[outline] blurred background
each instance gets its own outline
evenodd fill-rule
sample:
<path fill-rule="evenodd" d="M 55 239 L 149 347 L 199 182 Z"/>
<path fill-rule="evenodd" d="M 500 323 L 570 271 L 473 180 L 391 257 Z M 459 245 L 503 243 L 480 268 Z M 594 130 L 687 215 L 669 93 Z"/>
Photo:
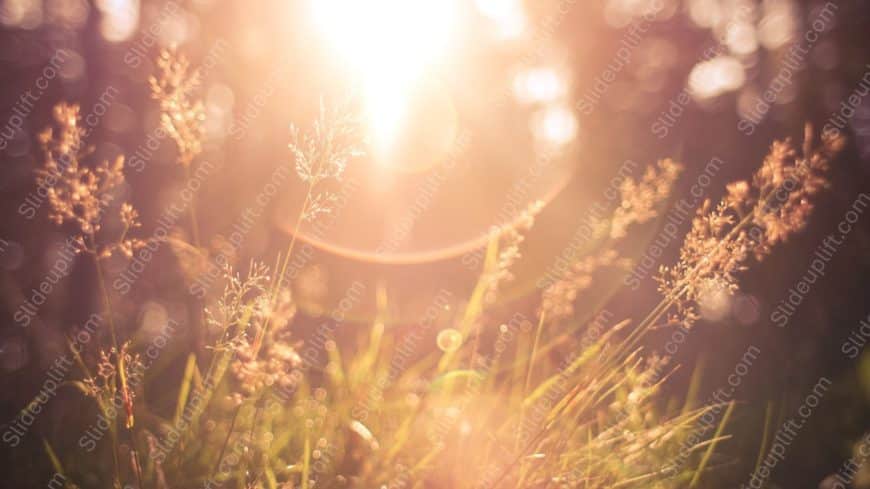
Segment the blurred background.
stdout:
<path fill-rule="evenodd" d="M 472 289 L 489 228 L 514 221 L 528 204 L 541 199 L 546 205 L 525 245 L 515 282 L 500 304 L 503 311 L 533 311 L 539 295 L 537 284 L 618 175 L 671 156 L 687 167 L 674 200 L 685 197 L 696 208 L 704 198 L 719 199 L 728 181 L 749 177 L 775 138 L 801 137 L 805 121 L 847 133 L 847 150 L 835 165 L 831 191 L 821 197 L 808 229 L 745 275 L 740 295 L 716 303 L 676 356 L 684 366 L 669 387 L 677 397 L 691 385 L 702 401 L 721 386 L 750 345 L 761 350 L 736 397 L 743 401 L 724 452 L 735 461 L 721 487 L 733 487 L 747 479 L 757 459 L 766 412 L 787 419 L 821 375 L 835 383 L 774 474 L 777 487 L 816 487 L 838 469 L 870 426 L 870 352 L 850 359 L 840 348 L 870 312 L 870 216 L 862 216 L 783 328 L 769 318 L 807 269 L 824 236 L 831 233 L 862 192 L 870 192 L 870 4 L 861 0 L 586 0 L 298 1 L 0 0 L 0 213 L 0 424 L 11 420 L 33 396 L 65 332 L 100 308 L 91 266 L 75 262 L 25 329 L 12 316 L 62 252 L 66 235 L 47 221 L 33 173 L 42 162 L 35 135 L 50 122 L 51 107 L 59 101 L 79 102 L 93 161 L 126 155 L 128 186 L 124 194 L 142 212 L 143 236 L 150 236 L 190 182 L 175 163 L 175 146 L 159 129 L 159 108 L 149 95 L 148 80 L 161 47 L 178 46 L 200 73 L 207 134 L 193 199 L 211 255 L 244 266 L 254 257 L 270 263 L 295 232 L 303 245 L 292 263 L 297 297 L 308 320 L 314 321 L 331 309 L 355 280 L 391 297 L 390 327 L 413 323 L 437 291 L 446 289 L 462 298 Z M 322 106 L 361 114 L 366 129 L 368 154 L 350 162 L 332 214 L 314 226 L 294 227 L 305 190 L 295 176 L 277 178 L 279 168 L 292 167 L 290 124 L 308 130 Z M 169 317 L 188 325 L 190 300 L 187 289 L 208 267 L 179 247 L 166 245 L 136 279 L 120 308 L 136 321 L 123 326 L 131 335 Z M 22 488 L 47 467 L 38 436 L 55 436 L 81 403 L 74 392 L 61 392 L 18 448 L 1 447 L 15 476 L 0 483 Z M 664 247 L 664 255 L 640 277 L 637 291 L 624 287 L 625 276 L 600 283 L 592 298 L 638 316 L 655 296 L 654 270 L 677 259 L 679 237 Z M 632 236 L 625 251 L 640 262 L 664 220 Z M 370 293 L 349 319 L 362 324 L 374 318 L 375 296 Z M 187 283 L 165 273 L 178 262 L 191 270 Z M 116 259 L 108 271 L 120 278 L 129 264 Z M 649 339 L 653 351 L 668 337 Z M 172 232 L 187 233 L 183 219 Z M 215 294 L 208 280 L 199 284 Z"/>

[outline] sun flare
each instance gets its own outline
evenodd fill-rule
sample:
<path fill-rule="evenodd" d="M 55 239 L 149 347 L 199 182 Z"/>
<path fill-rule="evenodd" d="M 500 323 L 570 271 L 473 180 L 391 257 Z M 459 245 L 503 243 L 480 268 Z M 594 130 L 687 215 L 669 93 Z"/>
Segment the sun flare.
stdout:
<path fill-rule="evenodd" d="M 458 15 L 456 0 L 312 0 L 310 4 L 313 21 L 318 30 L 348 69 L 361 88 L 373 141 L 378 148 L 386 150 L 394 141 L 416 86 L 422 76 L 447 53 L 454 36 Z"/>

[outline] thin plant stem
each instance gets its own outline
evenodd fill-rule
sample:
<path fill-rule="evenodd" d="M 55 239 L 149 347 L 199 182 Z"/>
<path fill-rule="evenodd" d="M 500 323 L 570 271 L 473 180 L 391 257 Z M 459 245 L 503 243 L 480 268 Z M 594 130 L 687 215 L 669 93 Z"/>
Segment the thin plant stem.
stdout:
<path fill-rule="evenodd" d="M 274 281 L 272 295 L 270 302 L 273 306 L 277 303 L 278 298 L 292 254 L 302 222 L 306 213 L 312 194 L 314 185 L 310 184 L 295 224 L 292 237 L 284 256 L 280 270 Z M 258 332 L 253 347 L 253 357 L 257 356 L 262 345 L 263 338 L 271 324 L 272 315 L 268 315 L 263 327 Z"/>
<path fill-rule="evenodd" d="M 188 204 L 188 211 L 193 242 L 198 252 L 201 247 L 201 237 L 196 208 L 196 195 L 194 194 Z M 193 347 L 194 351 L 200 351 L 200 342 L 203 338 L 203 329 L 206 321 L 204 315 L 203 308 L 196 304 L 199 314 L 194 315 L 192 336 Z M 191 177 L 191 164 L 184 165 L 186 182 L 190 182 Z M 195 298 L 193 298 L 194 303 L 200 302 Z"/>
<path fill-rule="evenodd" d="M 537 351 L 541 337 L 546 314 L 542 312 L 540 316 L 538 326 L 532 348 L 523 390 L 524 398 L 527 393 L 529 388 L 536 358 Z"/>
<path fill-rule="evenodd" d="M 94 260 L 97 277 L 106 310 L 112 343 L 112 346 L 118 349 L 118 344 L 116 331 L 112 304 L 110 296 L 104 280 L 102 266 L 99 258 L 96 254 L 92 254 Z"/>
<path fill-rule="evenodd" d="M 104 280 L 102 267 L 99 256 L 97 256 L 96 251 L 95 238 L 91 234 L 90 239 L 93 250 L 91 253 L 94 259 L 97 278 L 103 298 L 106 310 L 112 343 L 112 345 L 120 356 L 120 352 L 118 345 L 112 305 L 110 296 Z M 113 419 L 110 431 L 112 443 L 113 461 L 116 485 L 120 485 L 120 475 L 116 419 Z M 119 364 L 118 367 L 123 367 Z M 119 363 L 121 361 L 115 360 Z"/>
<path fill-rule="evenodd" d="M 135 464 L 134 471 L 137 481 L 137 485 L 139 489 L 144 489 L 141 473 L 141 461 L 138 450 L 136 446 L 136 441 L 132 427 L 129 431 L 130 435 L 130 440 L 131 450 L 133 454 Z"/>
<path fill-rule="evenodd" d="M 260 416 L 261 412 L 261 407 L 257 405 L 259 403 L 255 401 L 254 406 L 255 410 L 251 424 L 250 430 L 248 436 L 248 443 L 250 444 L 252 452 L 252 458 L 256 457 L 257 453 L 254 451 L 256 444 L 255 438 L 256 430 L 256 426 Z M 256 463 L 256 460 L 253 461 Z"/>
<path fill-rule="evenodd" d="M 217 473 L 217 471 L 223 458 L 231 436 L 233 432 L 237 419 L 241 409 L 241 403 L 236 408 L 232 417 L 231 422 L 217 459 L 210 475 L 209 480 L 213 480 L 213 479 Z"/>
<path fill-rule="evenodd" d="M 193 242 L 198 249 L 201 246 L 200 233 L 196 209 L 195 196 L 188 205 L 188 210 L 191 227 Z M 185 176 L 188 181 L 191 179 L 191 174 L 190 165 L 184 165 L 185 171 Z"/>
<path fill-rule="evenodd" d="M 519 426 L 523 426 L 525 421 L 526 408 L 525 401 L 531 381 L 538 348 L 542 334 L 543 326 L 545 322 L 546 313 L 542 311 L 540 315 L 538 324 L 530 355 L 523 387 L 522 396 L 520 418 L 520 422 Z M 515 446 L 515 450 L 519 448 L 521 430 L 518 430 Z"/>
<path fill-rule="evenodd" d="M 301 485 L 302 489 L 309 489 L 310 459 L 310 432 L 306 427 L 305 434 L 303 452 L 303 457 L 302 478 Z"/>
<path fill-rule="evenodd" d="M 117 429 L 113 419 L 113 423 L 110 427 L 110 436 L 112 443 L 113 466 L 114 470 L 114 486 L 120 488 L 121 486 L 121 481 L 119 465 L 119 458 L 117 434 Z"/>
<path fill-rule="evenodd" d="M 771 423 L 773 416 L 773 401 L 768 401 L 765 410 L 765 416 L 761 443 L 759 447 L 759 451 L 753 472 L 753 473 L 757 473 L 760 467 L 767 450 L 768 439 L 769 439 L 771 428 Z"/>
<path fill-rule="evenodd" d="M 704 469 L 709 461 L 716 446 L 732 413 L 735 404 L 733 399 L 729 404 L 727 409 L 719 426 L 713 437 L 713 442 L 711 443 L 703 456 L 699 466 L 690 482 L 689 488 L 693 488 L 697 487 Z"/>

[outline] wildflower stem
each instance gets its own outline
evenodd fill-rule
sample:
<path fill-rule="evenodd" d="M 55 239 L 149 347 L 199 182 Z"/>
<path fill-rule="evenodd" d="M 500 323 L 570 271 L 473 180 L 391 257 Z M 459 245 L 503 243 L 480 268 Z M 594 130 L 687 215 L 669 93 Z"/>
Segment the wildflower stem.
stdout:
<path fill-rule="evenodd" d="M 114 470 L 114 486 L 120 489 L 121 485 L 121 481 L 119 465 L 118 440 L 117 439 L 117 429 L 113 419 L 113 422 L 110 427 L 110 436 L 112 443 L 113 466 Z"/>
<path fill-rule="evenodd" d="M 525 400 L 528 393 L 537 353 L 542 333 L 543 326 L 545 322 L 546 312 L 542 311 L 539 318 L 537 329 L 531 351 L 523 388 L 523 394 L 522 398 Z M 523 427 L 525 420 L 526 406 L 524 401 L 521 403 L 520 421 L 519 426 Z M 515 449 L 519 449 L 521 430 L 518 430 L 515 445 Z"/>
<path fill-rule="evenodd" d="M 231 436 L 234 430 L 235 425 L 242 406 L 240 403 L 236 408 L 233 415 L 225 438 L 220 451 L 210 475 L 208 480 L 213 480 L 216 475 L 220 465 L 221 461 L 222 461 Z"/>
<path fill-rule="evenodd" d="M 191 227 L 191 231 L 194 243 L 197 248 L 201 247 L 200 234 L 196 209 L 195 197 L 188 205 L 189 216 Z M 191 174 L 190 165 L 184 165 L 186 180 L 190 182 Z"/>
<path fill-rule="evenodd" d="M 140 489 L 144 489 L 141 473 L 141 461 L 138 450 L 136 446 L 136 442 L 133 430 L 133 428 L 129 428 L 130 438 L 130 445 L 134 460 L 134 472 L 136 476 L 137 482 L 137 487 Z"/>
<path fill-rule="evenodd" d="M 689 489 L 697 487 L 704 469 L 708 463 L 718 441 L 720 440 L 725 427 L 733 411 L 735 404 L 733 399 L 729 404 L 716 432 L 713 437 L 713 442 L 711 443 L 703 456 L 699 466 L 690 482 Z"/>
<path fill-rule="evenodd" d="M 256 448 L 256 437 L 255 439 L 256 432 L 256 428 L 261 412 L 261 406 L 259 405 L 259 401 L 255 401 L 254 404 L 255 411 L 251 423 L 251 425 L 248 437 L 248 442 L 251 446 L 252 450 Z"/>
<path fill-rule="evenodd" d="M 112 347 L 118 348 L 118 345 L 112 305 L 110 295 L 105 283 L 101 262 L 99 257 L 94 252 L 93 255 L 97 277 L 97 280 L 99 284 L 103 298 L 104 304 L 106 310 L 112 343 Z"/>
<path fill-rule="evenodd" d="M 310 435 L 310 431 L 306 427 L 303 451 L 303 457 L 302 478 L 301 485 L 302 489 L 309 489 L 310 465 L 311 444 Z"/>
<path fill-rule="evenodd" d="M 293 251 L 300 227 L 305 216 L 312 194 L 314 185 L 313 183 L 308 186 L 306 195 L 296 221 L 293 231 L 292 237 L 284 256 L 280 270 L 274 281 L 272 296 L 269 303 L 273 306 L 277 304 L 278 298 Z M 253 347 L 253 354 L 255 358 L 258 355 L 264 336 L 271 324 L 272 319 L 272 315 L 268 315 L 263 327 L 258 332 Z"/>
<path fill-rule="evenodd" d="M 112 343 L 119 356 L 117 361 L 120 365 L 120 351 L 118 348 L 117 336 L 113 316 L 113 310 L 110 296 L 104 280 L 102 267 L 100 258 L 95 251 L 92 254 L 94 260 L 98 282 L 102 293 L 106 310 Z M 113 451 L 113 461 L 116 483 L 120 485 L 120 475 L 117 434 L 116 419 L 113 419 L 110 431 L 111 435 Z M 91 235 L 91 242 L 94 249 L 96 249 L 94 237 Z M 117 365 L 121 368 L 124 366 Z"/>
<path fill-rule="evenodd" d="M 100 259 L 95 253 L 92 253 L 94 260 L 98 281 L 103 297 L 107 315 L 112 343 L 113 346 L 118 353 L 118 359 L 116 359 L 119 368 L 124 368 L 120 363 L 120 352 L 118 345 L 115 324 L 114 326 L 113 310 L 110 296 L 104 280 L 102 267 Z M 111 435 L 113 451 L 113 461 L 116 483 L 120 486 L 120 476 L 117 433 L 116 420 L 113 418 L 110 431 Z M 94 242 L 93 235 L 90 241 Z"/>
<path fill-rule="evenodd" d="M 204 326 L 206 322 L 204 316 L 204 312 L 202 307 L 197 307 L 199 314 L 194 315 L 192 323 L 192 339 L 194 352 L 200 350 L 201 341 L 204 336 Z M 196 196 L 194 193 L 188 205 L 188 211 L 193 242 L 198 252 L 200 252 L 201 242 L 200 232 L 196 208 Z M 186 181 L 191 182 L 191 164 L 183 165 L 185 170 Z M 194 296 L 193 298 L 194 304 L 199 302 Z"/>
<path fill-rule="evenodd" d="M 767 452 L 768 447 L 767 447 L 770 435 L 770 429 L 773 416 L 773 401 L 768 401 L 766 405 L 764 423 L 761 442 L 753 473 L 757 473 L 763 461 L 764 457 Z"/>
<path fill-rule="evenodd" d="M 310 200 L 313 186 L 309 186 L 309 188 L 293 229 L 293 234 L 285 254 L 280 271 L 276 278 L 275 285 L 273 292 L 272 302 L 277 301 L 277 297 L 281 287 L 281 285 L 284 281 L 286 272 L 288 267 L 299 231 L 299 229 L 305 216 L 306 210 Z"/>
<path fill-rule="evenodd" d="M 545 322 L 546 313 L 541 313 L 535 337 L 533 344 L 524 385 L 524 391 L 523 389 L 524 398 L 528 391 L 530 384 L 537 352 L 542 333 L 543 326 Z"/>

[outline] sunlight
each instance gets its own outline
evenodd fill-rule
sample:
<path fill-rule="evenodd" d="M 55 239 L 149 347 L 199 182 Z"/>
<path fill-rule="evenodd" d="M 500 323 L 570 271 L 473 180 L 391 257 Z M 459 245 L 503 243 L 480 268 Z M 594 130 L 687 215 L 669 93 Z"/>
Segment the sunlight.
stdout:
<path fill-rule="evenodd" d="M 481 14 L 488 18 L 495 24 L 499 37 L 506 39 L 515 39 L 520 37 L 526 29 L 526 21 L 525 14 L 521 0 L 476 0 L 476 5 Z"/>
<path fill-rule="evenodd" d="M 336 52 L 349 67 L 362 88 L 370 127 L 376 147 L 386 149 L 394 142 L 416 84 L 429 68 L 445 54 L 452 37 L 457 18 L 457 6 L 455 0 L 312 0 L 311 5 L 314 22 Z"/>

